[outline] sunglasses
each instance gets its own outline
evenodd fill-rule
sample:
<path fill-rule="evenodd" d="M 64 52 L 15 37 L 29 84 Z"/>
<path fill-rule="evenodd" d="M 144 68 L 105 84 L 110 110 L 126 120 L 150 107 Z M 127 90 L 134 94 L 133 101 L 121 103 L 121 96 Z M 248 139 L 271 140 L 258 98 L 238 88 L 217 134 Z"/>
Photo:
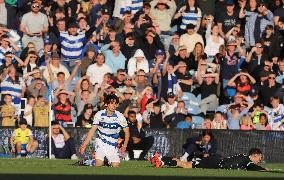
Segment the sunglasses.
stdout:
<path fill-rule="evenodd" d="M 54 129 L 61 129 L 59 128 L 51 128 Z"/>
<path fill-rule="evenodd" d="M 133 95 L 131 94 L 133 93 L 128 92 L 124 93 L 125 95 L 130 94 L 128 95 Z"/>
<path fill-rule="evenodd" d="M 32 8 L 39 8 L 41 6 L 37 5 L 32 5 Z"/>
<path fill-rule="evenodd" d="M 133 80 L 128 78 L 125 80 L 131 81 Z"/>
<path fill-rule="evenodd" d="M 270 77 L 267 79 L 275 79 L 275 77 Z"/>
<path fill-rule="evenodd" d="M 32 56 L 29 58 L 37 58 L 37 56 Z"/>
<path fill-rule="evenodd" d="M 257 46 L 257 48 L 264 48 L 261 46 Z"/>

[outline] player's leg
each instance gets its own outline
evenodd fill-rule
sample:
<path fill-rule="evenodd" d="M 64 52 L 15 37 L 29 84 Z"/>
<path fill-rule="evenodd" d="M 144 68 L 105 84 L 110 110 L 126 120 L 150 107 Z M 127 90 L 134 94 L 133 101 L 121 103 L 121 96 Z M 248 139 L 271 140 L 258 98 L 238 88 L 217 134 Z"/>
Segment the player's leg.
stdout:
<path fill-rule="evenodd" d="M 111 164 L 111 166 L 116 168 L 119 167 L 120 163 L 120 155 L 119 151 L 117 147 L 110 145 L 106 145 L 109 146 L 105 149 L 107 149 L 106 153 L 106 157 Z"/>
<path fill-rule="evenodd" d="M 96 167 L 100 167 L 104 165 L 104 161 L 103 161 L 100 159 L 96 159 Z"/>
<path fill-rule="evenodd" d="M 103 142 L 101 142 L 98 138 L 95 143 L 95 155 L 96 163 L 96 167 L 100 167 L 104 165 L 104 160 L 105 156 L 106 152 L 105 154 L 105 149 L 103 145 L 104 145 Z"/>

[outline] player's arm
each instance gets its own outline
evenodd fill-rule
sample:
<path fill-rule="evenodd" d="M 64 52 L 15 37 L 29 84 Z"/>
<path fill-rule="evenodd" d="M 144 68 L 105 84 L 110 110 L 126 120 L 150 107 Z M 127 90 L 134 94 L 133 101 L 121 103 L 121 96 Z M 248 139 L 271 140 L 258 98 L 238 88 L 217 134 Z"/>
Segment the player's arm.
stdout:
<path fill-rule="evenodd" d="M 93 137 L 97 129 L 97 125 L 93 125 L 89 132 L 88 132 L 87 136 L 82 145 L 80 149 L 80 153 L 83 154 L 84 154 L 85 150 L 86 147 Z"/>
<path fill-rule="evenodd" d="M 253 163 L 252 163 L 248 165 L 246 169 L 249 171 L 269 171 L 269 169 L 267 168 L 262 167 Z"/>
<path fill-rule="evenodd" d="M 127 128 L 123 128 L 124 134 L 125 134 L 124 143 L 122 147 L 122 151 L 126 151 L 127 146 L 130 138 L 130 134 L 129 127 L 125 127 Z"/>

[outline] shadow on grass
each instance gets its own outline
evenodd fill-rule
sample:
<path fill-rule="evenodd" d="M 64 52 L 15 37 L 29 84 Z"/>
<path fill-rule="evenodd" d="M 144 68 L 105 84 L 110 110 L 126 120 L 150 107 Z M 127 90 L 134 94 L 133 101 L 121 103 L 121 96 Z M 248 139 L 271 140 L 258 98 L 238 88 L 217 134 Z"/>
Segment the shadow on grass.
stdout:
<path fill-rule="evenodd" d="M 100 180 L 130 180 L 153 180 L 151 179 L 160 180 L 184 180 L 182 179 L 191 180 L 211 180 L 220 179 L 222 180 L 227 179 L 231 180 L 250 179 L 262 179 L 260 180 L 267 179 L 283 179 L 283 177 L 275 178 L 266 177 L 268 178 L 251 177 L 197 177 L 199 176 L 193 177 L 187 177 L 167 176 L 169 177 L 161 176 L 138 176 L 140 175 L 134 176 L 113 175 L 56 175 L 40 174 L 36 175 L 32 174 L 16 174 L 18 175 L 10 174 L 1 174 L 0 177 L 1 180 L 53 180 L 89 180 L 93 179 Z"/>

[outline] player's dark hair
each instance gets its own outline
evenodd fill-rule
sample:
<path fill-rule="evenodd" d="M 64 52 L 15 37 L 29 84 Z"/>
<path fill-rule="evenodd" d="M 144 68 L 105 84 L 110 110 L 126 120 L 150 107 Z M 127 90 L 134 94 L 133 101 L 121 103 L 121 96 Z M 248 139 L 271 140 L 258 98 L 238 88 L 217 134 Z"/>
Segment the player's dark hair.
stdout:
<path fill-rule="evenodd" d="M 259 154 L 262 154 L 262 151 L 260 149 L 256 148 L 252 148 L 251 150 L 250 148 L 249 155 Z"/>
<path fill-rule="evenodd" d="M 109 104 L 114 101 L 115 102 L 118 104 L 119 102 L 119 98 L 114 94 L 109 94 L 111 95 L 107 95 L 105 98 L 105 104 Z"/>

